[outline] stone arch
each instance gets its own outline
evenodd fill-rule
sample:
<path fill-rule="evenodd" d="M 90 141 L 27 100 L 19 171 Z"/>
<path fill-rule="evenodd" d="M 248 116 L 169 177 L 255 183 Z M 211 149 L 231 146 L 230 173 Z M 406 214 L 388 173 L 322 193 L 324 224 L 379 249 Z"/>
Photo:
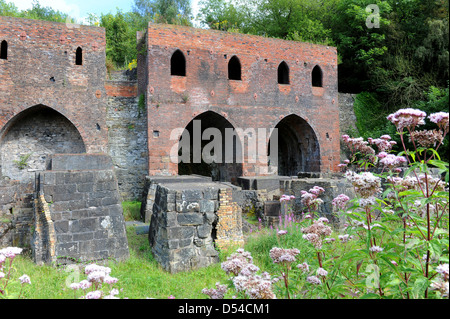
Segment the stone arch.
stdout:
<path fill-rule="evenodd" d="M 270 143 L 275 142 L 275 136 L 272 132 L 268 147 L 269 165 L 277 167 L 278 175 L 283 176 L 296 176 L 301 172 L 320 172 L 320 148 L 317 136 L 313 129 L 304 119 L 297 115 L 291 114 L 280 120 L 276 126 L 277 132 L 278 154 L 270 154 Z"/>
<path fill-rule="evenodd" d="M 178 175 L 184 175 L 195 174 L 212 177 L 213 181 L 219 181 L 236 182 L 238 177 L 242 175 L 242 146 L 240 138 L 235 133 L 235 127 L 224 117 L 213 111 L 207 111 L 198 115 L 189 122 L 184 129 L 180 137 L 178 147 Z"/>
<path fill-rule="evenodd" d="M 86 153 L 86 148 L 82 136 L 74 124 L 62 114 L 52 108 L 42 105 L 36 105 L 21 112 L 11 119 L 0 132 L 0 175 L 7 176 L 10 178 L 26 182 L 33 180 L 35 171 L 45 170 L 48 158 L 50 154 L 73 153 Z"/>

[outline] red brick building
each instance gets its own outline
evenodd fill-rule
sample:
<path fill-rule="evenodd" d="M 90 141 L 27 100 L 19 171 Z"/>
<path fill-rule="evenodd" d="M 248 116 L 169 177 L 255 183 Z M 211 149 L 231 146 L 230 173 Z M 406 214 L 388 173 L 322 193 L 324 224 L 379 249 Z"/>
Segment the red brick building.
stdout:
<path fill-rule="evenodd" d="M 0 16 L 0 41 L 1 45 L 0 66 L 0 164 L 4 176 L 8 176 L 14 179 L 22 179 L 24 173 L 17 169 L 13 161 L 19 161 L 21 156 L 31 154 L 28 159 L 29 167 L 37 170 L 42 169 L 48 154 L 55 153 L 92 153 L 107 152 L 107 131 L 105 125 L 105 93 L 104 82 L 106 74 L 105 59 L 105 32 L 104 28 L 70 25 L 44 21 L 6 17 Z"/>
<path fill-rule="evenodd" d="M 174 133 L 175 128 L 186 128 L 193 134 L 193 119 L 201 120 L 202 133 L 208 127 L 216 127 L 222 132 L 227 128 L 264 128 L 268 131 L 278 127 L 278 175 L 295 175 L 299 172 L 327 172 L 336 170 L 339 159 L 339 117 L 337 79 L 337 53 L 334 47 L 267 38 L 256 36 L 168 25 L 150 24 L 142 42 L 147 50 L 138 60 L 139 93 L 145 93 L 148 119 L 149 175 L 175 175 L 179 173 L 200 173 L 208 169 L 202 163 L 195 165 L 185 165 L 175 162 L 169 157 L 180 136 Z M 251 162 L 245 154 L 243 163 L 236 161 L 218 167 L 215 179 L 234 181 L 240 176 L 268 175 L 267 164 Z M 251 148 L 246 137 L 243 141 L 237 137 L 235 149 L 240 147 L 245 152 Z M 268 152 L 269 133 L 263 146 Z"/>

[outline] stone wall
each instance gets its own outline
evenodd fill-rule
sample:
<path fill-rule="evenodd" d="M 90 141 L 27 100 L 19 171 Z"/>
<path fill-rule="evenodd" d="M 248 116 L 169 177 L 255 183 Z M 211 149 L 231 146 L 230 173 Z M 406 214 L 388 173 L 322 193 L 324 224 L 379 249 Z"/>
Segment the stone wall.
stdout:
<path fill-rule="evenodd" d="M 57 261 L 62 263 L 76 261 L 87 261 L 111 258 L 120 260 L 127 258 L 129 254 L 122 208 L 118 188 L 111 161 L 108 156 L 96 155 L 59 155 L 52 158 L 52 167 L 59 170 L 52 170 L 44 171 L 39 174 L 39 183 L 37 191 L 40 196 L 35 219 L 38 223 L 36 230 L 41 230 L 43 234 L 38 234 L 35 238 L 35 261 L 40 262 L 46 262 Z M 41 247 L 49 247 L 52 240 L 55 242 L 54 255 L 48 253 L 49 250 Z M 48 224 L 49 220 L 49 214 L 54 228 L 54 240 L 50 234 Z M 44 211 L 44 217 L 40 216 L 44 207 L 48 207 L 48 211 Z M 70 163 L 76 163 L 74 168 Z"/>
<path fill-rule="evenodd" d="M 147 124 L 147 120 L 145 108 L 145 104 L 139 105 L 139 98 L 137 95 L 137 82 L 130 79 L 124 72 L 117 72 L 112 76 L 113 80 L 109 80 L 105 82 L 107 94 L 107 101 L 106 124 L 108 128 L 108 152 L 112 159 L 114 165 L 114 169 L 119 183 L 119 189 L 122 200 L 141 200 L 145 182 L 145 178 L 148 174 Z"/>
<path fill-rule="evenodd" d="M 315 186 L 321 186 L 325 191 L 320 197 L 324 202 L 320 207 L 318 212 L 320 216 L 325 216 L 331 221 L 336 223 L 340 222 L 339 216 L 333 213 L 332 200 L 337 196 L 343 193 L 353 199 L 355 196 L 352 184 L 344 178 L 336 176 L 336 178 L 301 178 L 281 181 L 280 186 L 281 192 L 285 194 L 294 195 L 296 198 L 292 209 L 297 212 L 305 211 L 305 207 L 301 202 L 301 191 L 303 190 L 308 192 Z"/>
<path fill-rule="evenodd" d="M 30 230 L 33 222 L 34 181 L 29 183 L 20 183 L 19 181 L 9 180 L 8 178 L 0 177 L 0 247 L 9 246 L 15 246 L 22 247 L 28 252 L 32 238 L 32 235 Z"/>
<path fill-rule="evenodd" d="M 243 245 L 241 210 L 236 203 L 232 202 L 232 188 L 224 184 L 211 182 L 211 180 L 200 176 L 185 176 L 176 178 L 164 177 L 157 177 L 152 181 L 150 177 L 148 185 L 152 187 L 146 205 L 146 214 L 150 215 L 149 241 L 155 258 L 166 270 L 174 273 L 204 267 L 219 261 L 217 247 L 222 248 L 231 244 Z"/>

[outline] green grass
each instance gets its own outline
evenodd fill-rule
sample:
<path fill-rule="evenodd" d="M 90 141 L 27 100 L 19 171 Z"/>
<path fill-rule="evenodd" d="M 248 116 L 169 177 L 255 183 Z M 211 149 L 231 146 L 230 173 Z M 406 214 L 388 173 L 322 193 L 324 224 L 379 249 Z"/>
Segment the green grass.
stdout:
<path fill-rule="evenodd" d="M 141 206 L 141 202 L 139 201 L 124 201 L 122 203 L 124 218 L 127 221 L 141 220 L 140 212 Z"/>
<path fill-rule="evenodd" d="M 201 293 L 202 288 L 214 288 L 216 281 L 225 282 L 227 278 L 225 273 L 220 269 L 220 263 L 198 270 L 173 274 L 166 272 L 153 258 L 148 241 L 147 235 L 136 235 L 134 226 L 128 226 L 127 230 L 130 252 L 130 259 L 120 262 L 108 261 L 107 266 L 111 268 L 111 276 L 118 278 L 119 280 L 115 287 L 124 290 L 118 295 L 122 298 L 126 297 L 132 299 L 154 298 L 165 299 L 172 295 L 177 299 L 181 298 L 204 299 L 209 297 Z M 29 275 L 33 284 L 24 287 L 23 297 L 33 299 L 51 299 L 74 298 L 73 291 L 66 286 L 66 279 L 69 283 L 78 282 L 86 278 L 83 272 L 84 266 L 80 265 L 80 276 L 75 280 L 74 272 L 67 271 L 65 267 L 39 266 L 33 263 L 30 257 L 23 255 L 16 257 L 13 264 L 15 273 L 13 277 L 13 282 L 23 274 Z M 19 287 L 13 287 L 9 289 L 9 293 L 17 291 Z"/>

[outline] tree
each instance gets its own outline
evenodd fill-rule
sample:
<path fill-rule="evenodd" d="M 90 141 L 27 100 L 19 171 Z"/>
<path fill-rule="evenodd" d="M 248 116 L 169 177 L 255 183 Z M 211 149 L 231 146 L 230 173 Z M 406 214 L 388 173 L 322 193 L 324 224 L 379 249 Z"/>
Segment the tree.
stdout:
<path fill-rule="evenodd" d="M 191 4 L 190 0 L 134 0 L 133 11 L 143 17 L 148 21 L 154 21 L 152 22 L 162 23 L 186 25 L 191 25 L 190 18 L 191 20 Z"/>

